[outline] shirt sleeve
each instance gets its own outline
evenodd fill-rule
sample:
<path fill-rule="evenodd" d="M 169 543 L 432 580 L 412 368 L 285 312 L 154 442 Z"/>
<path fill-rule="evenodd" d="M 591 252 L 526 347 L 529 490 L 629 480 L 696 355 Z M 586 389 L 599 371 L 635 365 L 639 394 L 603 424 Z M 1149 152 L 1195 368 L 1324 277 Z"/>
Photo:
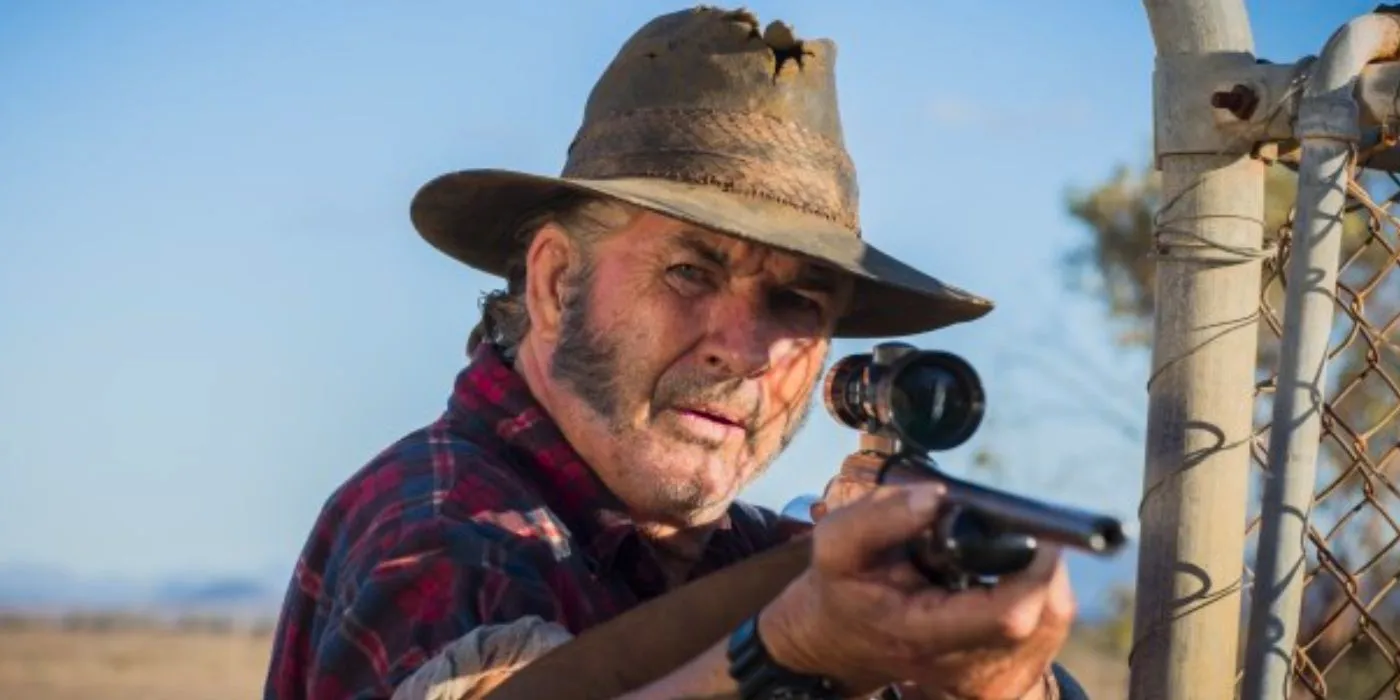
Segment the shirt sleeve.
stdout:
<path fill-rule="evenodd" d="M 498 686 L 512 674 L 556 647 L 572 639 L 572 635 L 559 623 L 548 622 L 536 616 L 528 616 L 510 623 L 479 626 L 464 636 L 450 643 L 396 688 L 392 700 L 471 700 L 482 697 Z"/>
<path fill-rule="evenodd" d="M 366 700 L 392 697 L 397 687 L 451 643 L 478 631 L 478 637 L 464 644 L 482 644 L 485 627 L 534 618 L 544 622 L 560 622 L 560 605 L 543 574 L 542 556 L 549 556 L 544 545 L 484 522 L 456 521 L 439 517 L 413 526 L 398 526 L 388 533 L 372 531 L 347 549 L 345 570 L 338 572 L 326 628 L 313 652 L 306 684 L 308 700 Z M 510 658 L 488 655 L 484 658 Z"/>

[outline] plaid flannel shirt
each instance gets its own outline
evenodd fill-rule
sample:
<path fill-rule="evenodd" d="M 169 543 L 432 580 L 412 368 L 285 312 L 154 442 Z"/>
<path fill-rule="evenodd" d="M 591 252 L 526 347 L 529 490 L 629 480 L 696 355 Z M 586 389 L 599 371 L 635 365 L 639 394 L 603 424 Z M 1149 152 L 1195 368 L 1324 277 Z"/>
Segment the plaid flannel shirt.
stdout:
<path fill-rule="evenodd" d="M 266 700 L 390 698 L 395 688 L 449 644 L 480 628 L 535 617 L 560 625 L 575 635 L 667 590 L 662 568 L 620 503 L 595 477 L 495 348 L 483 343 L 457 378 L 445 413 L 430 425 L 399 440 L 348 479 L 326 502 L 300 555 L 285 598 L 265 688 Z M 693 577 L 702 576 L 779 543 L 806 528 L 764 509 L 736 502 L 715 532 Z"/>

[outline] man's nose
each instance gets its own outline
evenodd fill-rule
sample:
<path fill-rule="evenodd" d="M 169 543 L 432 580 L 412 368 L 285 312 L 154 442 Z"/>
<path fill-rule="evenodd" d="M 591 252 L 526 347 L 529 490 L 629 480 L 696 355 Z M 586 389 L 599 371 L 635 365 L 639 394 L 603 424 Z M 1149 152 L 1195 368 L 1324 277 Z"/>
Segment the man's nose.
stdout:
<path fill-rule="evenodd" d="M 770 368 L 781 351 L 782 341 L 773 324 L 766 316 L 760 302 L 745 295 L 732 295 L 716 305 L 708 319 L 709 328 L 704 346 L 706 364 L 730 377 L 751 377 L 760 375 Z"/>

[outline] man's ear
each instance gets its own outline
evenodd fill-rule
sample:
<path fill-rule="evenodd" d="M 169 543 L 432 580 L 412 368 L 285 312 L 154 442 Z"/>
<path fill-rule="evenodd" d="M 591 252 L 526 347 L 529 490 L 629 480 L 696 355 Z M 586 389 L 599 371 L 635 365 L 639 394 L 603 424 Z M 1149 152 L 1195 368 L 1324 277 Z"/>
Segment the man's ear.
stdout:
<path fill-rule="evenodd" d="M 565 298 L 565 284 L 572 264 L 576 262 L 577 254 L 572 241 L 562 228 L 553 223 L 546 223 L 536 234 L 527 252 L 524 297 L 530 321 L 530 332 L 551 344 L 557 341 Z"/>

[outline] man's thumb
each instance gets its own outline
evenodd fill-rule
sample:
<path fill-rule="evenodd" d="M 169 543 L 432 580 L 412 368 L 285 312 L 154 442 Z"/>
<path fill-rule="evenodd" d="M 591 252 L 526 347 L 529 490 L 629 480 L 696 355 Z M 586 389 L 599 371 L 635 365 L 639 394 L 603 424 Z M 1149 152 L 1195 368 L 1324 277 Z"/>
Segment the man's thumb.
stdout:
<path fill-rule="evenodd" d="M 829 571 L 855 571 L 875 563 L 888 549 L 912 538 L 931 524 L 946 491 L 944 486 L 935 482 L 894 486 L 882 486 L 857 501 L 829 513 L 820 523 L 814 543 L 814 563 Z"/>

